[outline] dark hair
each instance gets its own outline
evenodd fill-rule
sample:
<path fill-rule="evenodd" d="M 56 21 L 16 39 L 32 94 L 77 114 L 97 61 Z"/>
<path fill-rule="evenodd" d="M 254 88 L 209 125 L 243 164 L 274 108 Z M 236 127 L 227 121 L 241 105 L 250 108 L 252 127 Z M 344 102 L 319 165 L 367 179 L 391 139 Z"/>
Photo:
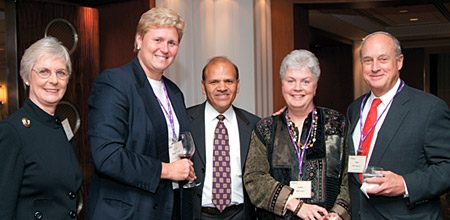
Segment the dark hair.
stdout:
<path fill-rule="evenodd" d="M 202 71 L 202 80 L 205 81 L 205 71 L 208 65 L 212 63 L 219 62 L 229 61 L 234 67 L 236 72 L 236 79 L 239 79 L 239 71 L 237 66 L 226 57 L 224 56 L 218 56 L 211 58 L 208 62 L 204 67 Z"/>

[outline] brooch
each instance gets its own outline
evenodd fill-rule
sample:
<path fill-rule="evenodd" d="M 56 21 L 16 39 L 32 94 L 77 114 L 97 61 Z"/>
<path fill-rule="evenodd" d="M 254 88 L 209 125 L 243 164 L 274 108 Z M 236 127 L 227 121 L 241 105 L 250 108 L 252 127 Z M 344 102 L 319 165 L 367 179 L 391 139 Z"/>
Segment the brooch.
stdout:
<path fill-rule="evenodd" d="M 22 117 L 22 122 L 25 127 L 29 128 L 31 123 L 29 119 L 24 117 L 23 119 Z"/>

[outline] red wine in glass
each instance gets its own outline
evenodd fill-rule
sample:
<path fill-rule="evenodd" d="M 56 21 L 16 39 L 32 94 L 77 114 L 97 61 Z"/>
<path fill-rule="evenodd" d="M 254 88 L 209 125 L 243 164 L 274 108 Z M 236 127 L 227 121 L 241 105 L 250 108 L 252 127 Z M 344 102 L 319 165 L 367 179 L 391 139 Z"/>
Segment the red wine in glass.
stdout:
<path fill-rule="evenodd" d="M 181 154 L 178 156 L 182 159 L 189 159 L 193 156 L 190 154 Z"/>
<path fill-rule="evenodd" d="M 190 132 L 181 132 L 179 138 L 180 142 L 181 141 L 183 148 L 183 153 L 178 155 L 182 159 L 190 159 L 194 153 L 195 151 L 195 144 L 193 140 L 192 136 Z M 197 183 L 193 181 L 190 181 L 184 185 L 183 184 L 183 188 L 192 188 L 200 185 L 202 183 Z"/>

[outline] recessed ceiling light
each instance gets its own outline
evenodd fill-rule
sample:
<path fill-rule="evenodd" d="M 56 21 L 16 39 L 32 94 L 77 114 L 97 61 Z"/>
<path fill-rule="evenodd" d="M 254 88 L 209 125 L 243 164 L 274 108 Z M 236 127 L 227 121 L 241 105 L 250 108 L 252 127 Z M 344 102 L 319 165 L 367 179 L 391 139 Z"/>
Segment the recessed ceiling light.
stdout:
<path fill-rule="evenodd" d="M 411 18 L 408 20 L 411 22 L 415 22 L 419 21 L 419 18 L 415 17 Z"/>
<path fill-rule="evenodd" d="M 406 9 L 401 9 L 403 10 L 399 10 L 399 13 L 406 13 L 410 12 Z"/>

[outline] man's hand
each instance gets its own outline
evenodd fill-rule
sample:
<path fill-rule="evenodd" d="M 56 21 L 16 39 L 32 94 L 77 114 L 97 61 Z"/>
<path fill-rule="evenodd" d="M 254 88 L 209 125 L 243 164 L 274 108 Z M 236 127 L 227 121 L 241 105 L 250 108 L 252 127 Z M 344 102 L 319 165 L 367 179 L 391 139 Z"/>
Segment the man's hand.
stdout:
<path fill-rule="evenodd" d="M 276 112 L 273 113 L 272 116 L 276 116 L 282 114 L 280 113 L 284 112 L 284 110 L 288 107 L 284 106 Z"/>
<path fill-rule="evenodd" d="M 379 186 L 374 188 L 369 188 L 365 191 L 369 194 L 373 194 L 383 196 L 390 196 L 392 197 L 402 195 L 406 192 L 405 191 L 404 181 L 403 177 L 397 174 L 390 171 L 376 171 L 376 173 L 380 173 L 384 175 L 383 177 L 366 178 L 364 181 L 368 183 L 379 184 Z"/>
<path fill-rule="evenodd" d="M 196 177 L 193 166 L 193 162 L 191 160 L 187 159 L 181 159 L 171 163 L 162 163 L 162 166 L 161 179 L 169 179 L 175 181 L 180 181 L 184 180 L 191 181 L 196 179 Z"/>

